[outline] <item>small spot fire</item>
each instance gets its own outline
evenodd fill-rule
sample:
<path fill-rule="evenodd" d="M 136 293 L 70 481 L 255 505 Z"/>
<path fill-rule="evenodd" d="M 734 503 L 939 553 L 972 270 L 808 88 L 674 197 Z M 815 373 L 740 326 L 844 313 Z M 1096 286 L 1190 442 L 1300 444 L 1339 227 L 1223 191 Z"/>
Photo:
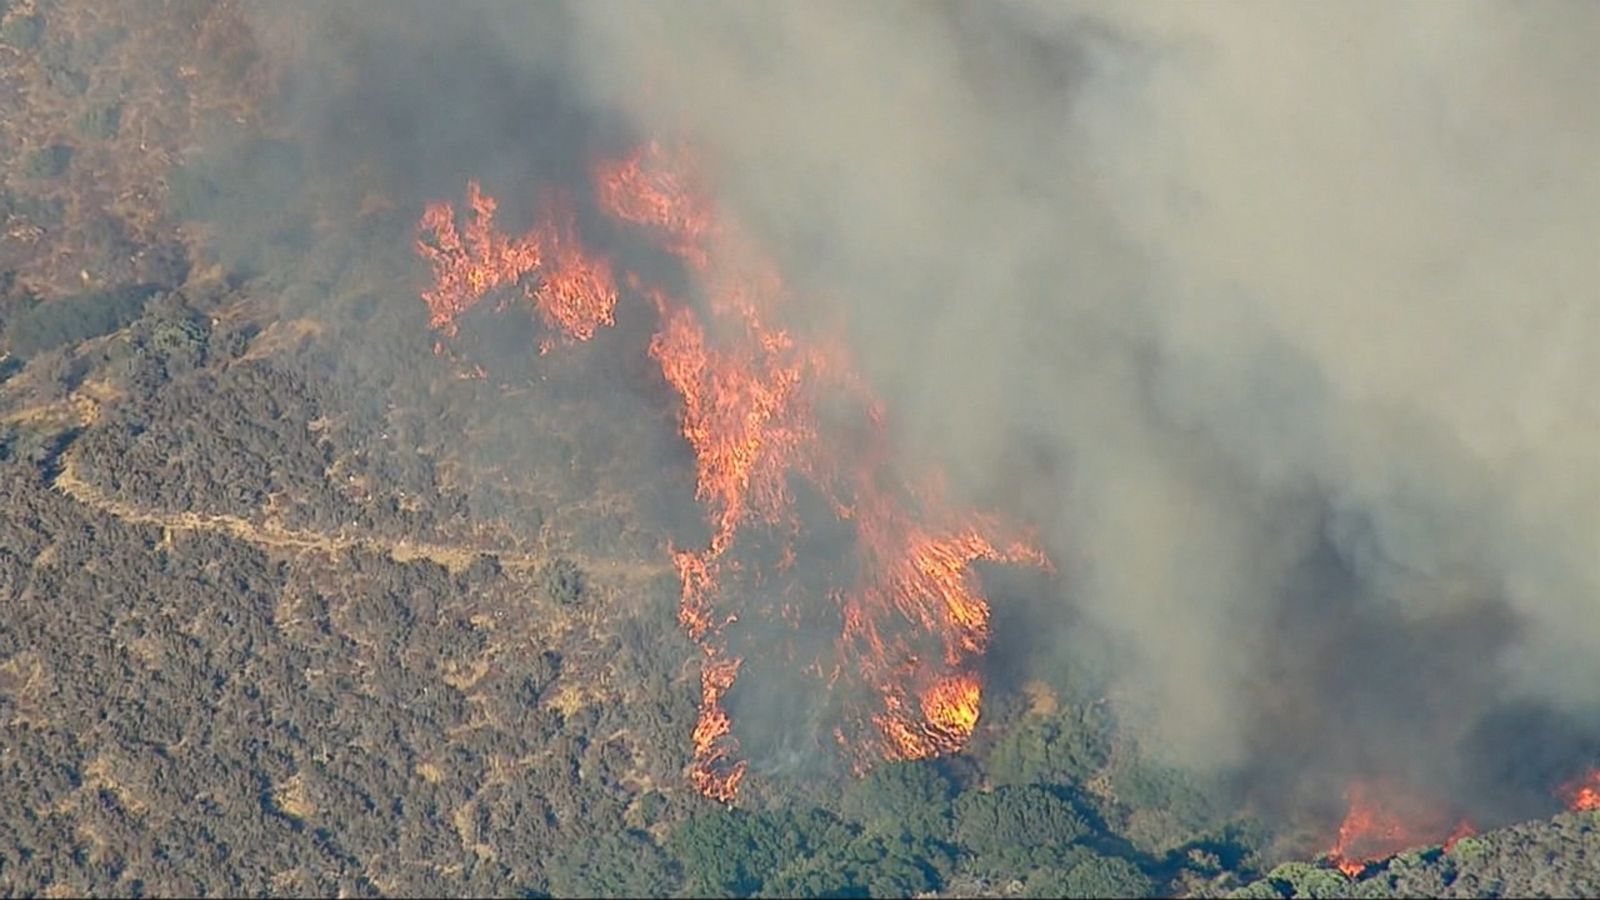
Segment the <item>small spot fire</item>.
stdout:
<path fill-rule="evenodd" d="M 1357 779 L 1346 790 L 1347 811 L 1340 825 L 1334 845 L 1323 854 L 1325 859 L 1352 878 L 1361 875 L 1367 867 L 1409 850 L 1436 845 L 1448 851 L 1458 840 L 1478 834 L 1472 820 L 1451 813 L 1447 806 L 1406 787 L 1384 779 Z M 1600 768 L 1591 768 L 1582 775 L 1562 783 L 1555 791 L 1555 796 L 1568 811 L 1579 812 L 1600 810 Z"/>
<path fill-rule="evenodd" d="M 1600 810 L 1600 768 L 1592 768 L 1581 776 L 1562 785 L 1557 793 L 1569 811 L 1591 811 Z"/>
<path fill-rule="evenodd" d="M 1336 843 L 1326 854 L 1327 859 L 1348 876 L 1357 877 L 1370 865 L 1411 849 L 1441 843 L 1448 850 L 1457 840 L 1476 834 L 1476 827 L 1467 819 L 1453 817 L 1438 804 L 1400 786 L 1382 780 L 1357 780 L 1346 790 L 1347 812 L 1340 826 Z"/>

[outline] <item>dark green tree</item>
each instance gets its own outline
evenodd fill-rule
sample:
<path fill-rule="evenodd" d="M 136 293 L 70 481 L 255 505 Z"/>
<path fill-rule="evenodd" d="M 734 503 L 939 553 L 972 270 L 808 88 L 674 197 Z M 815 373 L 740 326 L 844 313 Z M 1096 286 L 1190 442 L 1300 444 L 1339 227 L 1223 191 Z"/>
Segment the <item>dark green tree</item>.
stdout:
<path fill-rule="evenodd" d="M 821 823 L 815 819 L 780 813 L 754 813 L 738 809 L 705 813 L 688 818 L 674 832 L 667 845 L 680 864 L 688 886 L 697 893 L 733 896 L 748 896 L 762 889 L 764 880 L 799 858 L 812 852 L 813 832 Z"/>
<path fill-rule="evenodd" d="M 556 896 L 617 897 L 658 896 L 668 892 L 675 881 L 669 861 L 661 851 L 645 837 L 632 832 L 604 834 L 586 839 L 561 842 L 554 856 L 547 865 L 550 888 Z"/>
<path fill-rule="evenodd" d="M 123 288 L 63 298 L 40 303 L 17 315 L 8 326 L 6 333 L 12 352 L 23 358 L 30 358 L 52 349 L 109 333 L 134 321 L 143 313 L 146 304 L 157 291 L 150 286 L 132 286 Z"/>
<path fill-rule="evenodd" d="M 1069 868 L 1040 870 L 1027 880 L 1026 895 L 1030 897 L 1049 898 L 1140 898 L 1153 896 L 1155 884 L 1130 861 L 1120 858 L 1092 854 Z"/>
<path fill-rule="evenodd" d="M 955 841 L 975 856 L 1007 858 L 1034 851 L 1060 851 L 1091 832 L 1090 825 L 1069 803 L 1044 786 L 1004 786 L 990 793 L 971 792 L 961 796 L 956 803 Z"/>
<path fill-rule="evenodd" d="M 951 823 L 951 800 L 955 793 L 954 783 L 936 761 L 888 762 L 877 767 L 848 789 L 841 803 L 841 812 L 848 819 L 858 822 L 868 830 L 886 833 L 904 832 L 912 836 L 944 840 L 949 839 Z"/>
<path fill-rule="evenodd" d="M 1103 704 L 1088 704 L 1064 710 L 1052 717 L 1026 721 L 999 742 L 989 756 L 987 768 L 992 781 L 1002 784 L 1070 784 L 1085 781 L 1105 766 L 1109 756 L 1112 721 Z"/>

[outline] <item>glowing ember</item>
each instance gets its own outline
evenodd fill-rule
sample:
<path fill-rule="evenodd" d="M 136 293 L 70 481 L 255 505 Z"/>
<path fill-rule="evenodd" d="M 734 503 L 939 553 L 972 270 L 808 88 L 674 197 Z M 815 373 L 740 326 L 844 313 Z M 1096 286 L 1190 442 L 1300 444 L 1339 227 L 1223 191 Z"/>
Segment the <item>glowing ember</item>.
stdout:
<path fill-rule="evenodd" d="M 1326 854 L 1330 861 L 1349 877 L 1357 877 L 1369 865 L 1389 858 L 1404 851 L 1433 844 L 1441 833 L 1445 834 L 1443 842 L 1446 849 L 1462 838 L 1476 834 L 1476 828 L 1469 820 L 1460 820 L 1446 833 L 1449 817 L 1436 806 L 1387 784 L 1357 781 L 1346 792 L 1348 811 L 1340 827 L 1336 845 Z"/>
<path fill-rule="evenodd" d="M 689 303 L 631 271 L 624 283 L 655 306 L 661 322 L 648 351 L 680 399 L 679 423 L 697 461 L 697 498 L 704 504 L 712 535 L 705 547 L 673 554 L 682 582 L 679 622 L 703 652 L 699 721 L 694 728 L 690 780 L 699 791 L 720 801 L 732 800 L 746 771 L 725 700 L 743 666 L 737 627 L 741 609 L 759 620 L 801 621 L 795 591 L 831 599 L 840 629 L 837 639 L 814 659 L 787 658 L 801 669 L 848 686 L 840 701 L 847 721 L 832 732 L 858 770 L 876 759 L 911 759 L 951 752 L 962 747 L 978 724 L 982 692 L 974 667 L 988 640 L 989 608 L 972 565 L 980 560 L 1050 566 L 1043 553 L 990 517 L 960 511 L 946 501 L 937 478 L 908 484 L 895 480 L 882 407 L 864 386 L 842 345 L 791 330 L 780 314 L 796 302 L 770 259 L 719 210 L 687 154 L 650 143 L 623 159 L 594 166 L 597 203 L 603 212 L 644 232 L 662 251 L 677 259 L 700 303 Z M 453 335 L 457 317 L 495 289 L 521 284 L 551 332 L 579 341 L 611 322 L 616 293 L 610 262 L 583 252 L 567 205 L 552 203 L 546 223 L 527 235 L 509 238 L 494 228 L 495 202 L 469 184 L 470 221 L 460 236 L 448 204 L 427 207 L 417 248 L 433 265 L 436 285 L 424 295 L 436 330 Z M 800 538 L 815 521 L 803 521 L 796 500 L 802 490 L 853 536 L 850 561 L 830 553 L 801 561 Z M 800 588 L 798 579 L 820 573 L 839 579 L 833 588 Z M 851 426 L 822 427 L 824 404 L 830 421 L 851 420 Z M 536 271 L 543 281 L 530 292 L 525 278 Z"/>
<path fill-rule="evenodd" d="M 1600 810 L 1600 768 L 1593 768 L 1578 778 L 1568 782 L 1559 788 L 1558 795 L 1569 811 L 1589 811 Z"/>

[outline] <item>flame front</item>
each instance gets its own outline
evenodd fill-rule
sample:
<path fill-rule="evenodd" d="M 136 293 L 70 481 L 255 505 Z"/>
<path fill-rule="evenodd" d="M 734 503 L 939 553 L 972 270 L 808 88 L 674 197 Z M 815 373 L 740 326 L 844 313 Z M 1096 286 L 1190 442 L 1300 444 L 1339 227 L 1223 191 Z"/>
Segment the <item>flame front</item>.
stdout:
<path fill-rule="evenodd" d="M 557 194 L 546 202 L 545 218 L 539 226 L 524 235 L 510 236 L 495 227 L 497 200 L 483 193 L 478 181 L 468 182 L 468 207 L 471 214 L 463 235 L 458 231 L 453 207 L 448 202 L 428 205 L 419 224 L 418 252 L 432 264 L 435 286 L 421 295 L 430 310 L 430 326 L 449 337 L 457 333 L 459 317 L 493 292 L 520 284 L 547 328 L 576 341 L 589 340 L 600 327 L 612 324 L 618 295 L 609 261 L 589 254 L 579 240 L 570 204 Z M 537 272 L 542 276 L 536 287 L 526 279 Z"/>
<path fill-rule="evenodd" d="M 606 259 L 589 253 L 578 238 L 573 209 L 563 197 L 558 195 L 547 204 L 547 216 L 535 239 L 550 257 L 540 285 L 530 296 L 546 327 L 577 341 L 589 341 L 600 327 L 612 325 L 618 294 L 610 262 Z M 550 348 L 547 341 L 540 350 Z"/>
<path fill-rule="evenodd" d="M 1450 818 L 1438 807 L 1392 784 L 1357 780 L 1346 791 L 1347 813 L 1339 828 L 1337 842 L 1326 854 L 1329 860 L 1352 879 L 1361 874 L 1368 865 L 1387 859 L 1407 850 L 1428 845 L 1442 838 L 1444 848 L 1448 850 L 1456 841 L 1476 834 L 1476 828 L 1470 820 L 1460 819 L 1446 832 Z"/>
<path fill-rule="evenodd" d="M 700 712 L 692 737 L 691 783 L 706 796 L 731 801 L 747 769 L 725 701 L 744 664 L 734 627 L 746 610 L 757 620 L 797 621 L 798 580 L 818 571 L 838 576 L 839 583 L 823 592 L 841 627 L 830 649 L 795 665 L 856 685 L 841 701 L 846 721 L 832 732 L 857 771 L 879 759 L 913 759 L 947 753 L 963 747 L 979 720 L 982 690 L 974 668 L 988 641 L 990 610 L 972 565 L 981 560 L 1049 567 L 1045 554 L 996 519 L 955 509 L 935 476 L 908 484 L 895 478 L 883 407 L 865 386 L 841 343 L 791 329 L 784 314 L 801 301 L 784 284 L 772 260 L 718 208 L 689 152 L 651 142 L 624 158 L 594 165 L 595 199 L 602 212 L 641 232 L 682 267 L 695 303 L 631 271 L 623 282 L 655 308 L 661 322 L 648 350 L 680 401 L 679 426 L 697 461 L 696 494 L 712 531 L 705 547 L 674 553 L 681 581 L 680 624 L 703 652 Z M 491 292 L 538 272 L 543 282 L 529 294 L 548 330 L 582 341 L 610 322 L 616 296 L 611 264 L 580 250 L 570 217 L 556 214 L 528 236 L 508 237 L 494 227 L 495 202 L 469 183 L 468 201 L 473 217 L 461 237 L 449 206 L 430 206 L 422 217 L 419 249 L 433 264 L 436 285 L 424 294 L 435 330 L 453 335 L 456 318 Z M 800 558 L 801 539 L 810 524 L 797 512 L 797 490 L 815 497 L 852 536 L 848 576 L 838 558 Z M 846 410 L 851 426 L 823 427 L 824 410 Z M 774 597 L 771 617 L 749 607 L 751 595 Z"/>
<path fill-rule="evenodd" d="M 623 159 L 599 162 L 594 169 L 599 202 L 610 214 L 623 221 L 653 230 L 675 256 L 691 258 L 698 268 L 708 263 L 704 245 L 713 231 L 716 219 L 706 191 L 693 180 L 695 168 L 687 164 L 688 151 L 681 149 L 670 153 L 654 140 Z"/>
<path fill-rule="evenodd" d="M 432 240 L 417 239 L 416 248 L 433 266 L 435 286 L 421 295 L 431 311 L 429 326 L 448 335 L 456 334 L 458 318 L 492 291 L 519 283 L 524 276 L 538 269 L 541 263 L 540 249 L 534 234 L 514 238 L 499 232 L 494 222 L 498 204 L 493 198 L 483 193 L 478 182 L 468 182 L 468 206 L 471 214 L 463 237 L 457 230 L 454 208 L 448 203 L 429 204 L 419 224 L 419 234 L 431 236 Z"/>
<path fill-rule="evenodd" d="M 732 721 L 721 703 L 722 696 L 733 683 L 741 664 L 740 660 L 709 655 L 702 669 L 702 704 L 699 717 L 692 736 L 695 765 L 691 772 L 691 780 L 697 790 L 712 798 L 725 802 L 732 800 L 747 768 L 746 762 L 732 757 L 737 750 L 737 742 L 731 736 Z"/>
<path fill-rule="evenodd" d="M 974 730 L 979 716 L 981 700 L 981 686 L 977 679 L 967 675 L 956 675 L 945 679 L 934 685 L 922 699 L 923 715 L 930 725 L 940 733 L 963 738 Z"/>

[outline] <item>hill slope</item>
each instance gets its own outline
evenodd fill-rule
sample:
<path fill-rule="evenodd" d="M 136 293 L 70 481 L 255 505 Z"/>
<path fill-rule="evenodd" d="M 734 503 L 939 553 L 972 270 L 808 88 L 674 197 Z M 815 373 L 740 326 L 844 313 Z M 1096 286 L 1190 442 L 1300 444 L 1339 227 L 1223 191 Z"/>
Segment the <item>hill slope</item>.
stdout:
<path fill-rule="evenodd" d="M 1228 896 L 1262 898 L 1362 897 L 1367 898 L 1416 897 L 1569 897 L 1600 895 L 1600 814 L 1585 812 L 1558 816 L 1551 820 L 1514 825 L 1457 842 L 1448 853 L 1439 848 L 1403 854 L 1376 867 L 1353 883 L 1335 870 L 1297 863 L 1279 866 L 1262 879 Z"/>

